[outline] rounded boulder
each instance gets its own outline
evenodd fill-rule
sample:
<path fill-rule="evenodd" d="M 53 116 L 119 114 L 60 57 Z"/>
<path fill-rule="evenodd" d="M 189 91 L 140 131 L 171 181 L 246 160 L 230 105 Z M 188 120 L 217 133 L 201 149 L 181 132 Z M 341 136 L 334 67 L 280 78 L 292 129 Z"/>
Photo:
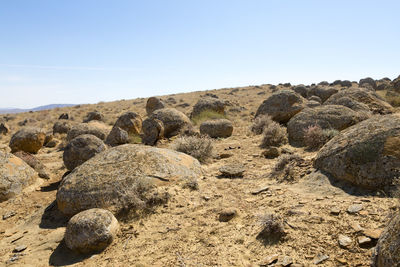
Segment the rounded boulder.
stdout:
<path fill-rule="evenodd" d="M 12 151 L 12 152 L 21 151 L 32 153 L 37 153 L 43 145 L 46 137 L 46 133 L 42 129 L 34 127 L 27 127 L 20 130 L 13 135 L 10 141 L 9 145 Z"/>
<path fill-rule="evenodd" d="M 233 131 L 233 127 L 232 122 L 226 119 L 219 119 L 217 120 L 212 120 L 201 123 L 200 128 L 200 134 L 209 136 L 212 138 L 226 138 L 231 136 Z"/>

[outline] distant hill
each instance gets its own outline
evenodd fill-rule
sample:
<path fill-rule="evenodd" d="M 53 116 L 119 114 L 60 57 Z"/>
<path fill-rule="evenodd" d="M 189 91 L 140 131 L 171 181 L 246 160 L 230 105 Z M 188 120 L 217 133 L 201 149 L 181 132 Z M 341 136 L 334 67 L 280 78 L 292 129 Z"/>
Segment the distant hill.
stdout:
<path fill-rule="evenodd" d="M 36 111 L 47 110 L 57 108 L 66 107 L 75 106 L 75 104 L 48 104 L 50 105 L 46 105 L 33 108 L 29 109 L 10 108 L 0 108 L 0 114 L 13 113 L 19 113 L 32 111 Z"/>

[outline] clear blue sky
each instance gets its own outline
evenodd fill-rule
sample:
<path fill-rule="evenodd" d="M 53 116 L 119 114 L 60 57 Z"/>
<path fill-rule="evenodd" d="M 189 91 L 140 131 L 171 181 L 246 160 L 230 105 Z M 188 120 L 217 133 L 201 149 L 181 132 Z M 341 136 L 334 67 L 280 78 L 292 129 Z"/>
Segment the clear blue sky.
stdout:
<path fill-rule="evenodd" d="M 345 79 L 356 80 L 367 76 L 396 78 L 400 73 L 400 1 L 368 0 L 325 1 L 321 0 L 240 0 L 143 0 L 139 1 L 131 0 L 3 0 L 0 4 L 0 107 L 30 107 L 53 103 L 89 103 L 226 87 L 285 82 L 308 84 L 325 80 Z"/>

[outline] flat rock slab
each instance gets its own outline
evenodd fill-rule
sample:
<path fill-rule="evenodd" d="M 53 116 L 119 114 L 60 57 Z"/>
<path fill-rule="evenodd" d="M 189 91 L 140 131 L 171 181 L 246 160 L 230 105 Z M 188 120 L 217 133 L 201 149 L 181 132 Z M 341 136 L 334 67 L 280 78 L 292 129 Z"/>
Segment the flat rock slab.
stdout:
<path fill-rule="evenodd" d="M 220 167 L 219 171 L 221 172 L 221 176 L 226 177 L 232 178 L 239 177 L 243 177 L 243 175 L 245 171 L 244 165 L 239 164 L 233 165 L 235 164 L 229 164 L 231 165 L 227 165 Z"/>

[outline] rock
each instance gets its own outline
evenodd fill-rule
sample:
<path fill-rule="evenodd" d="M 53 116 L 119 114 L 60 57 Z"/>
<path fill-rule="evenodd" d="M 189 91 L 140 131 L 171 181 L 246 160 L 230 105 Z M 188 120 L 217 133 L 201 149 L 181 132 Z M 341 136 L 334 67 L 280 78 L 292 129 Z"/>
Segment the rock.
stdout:
<path fill-rule="evenodd" d="M 305 98 L 307 98 L 309 94 L 309 90 L 306 86 L 302 85 L 298 85 L 294 87 L 293 86 L 293 91 L 294 91 L 298 94 Z"/>
<path fill-rule="evenodd" d="M 375 248 L 373 252 L 373 257 L 371 266 L 376 267 L 397 266 L 400 262 L 400 214 L 396 214 L 392 219 L 380 237 Z"/>
<path fill-rule="evenodd" d="M 367 115 L 372 114 L 368 105 L 359 102 L 349 97 L 344 96 L 339 98 L 334 101 L 332 101 L 332 104 L 337 105 L 344 106 L 349 108 L 357 112 L 359 112 Z"/>
<path fill-rule="evenodd" d="M 309 95 L 320 97 L 321 101 L 320 103 L 324 103 L 329 97 L 337 93 L 339 91 L 335 88 L 329 87 L 322 87 L 316 86 L 318 87 L 312 87 L 310 90 Z"/>
<path fill-rule="evenodd" d="M 284 257 L 280 257 L 279 256 L 278 261 L 274 266 L 284 266 L 282 267 L 292 266 L 293 262 L 293 259 L 291 257 L 287 256 L 282 256 Z"/>
<path fill-rule="evenodd" d="M 67 137 L 67 141 L 69 141 L 80 135 L 87 134 L 95 135 L 97 137 L 102 140 L 105 140 L 107 135 L 109 131 L 107 126 L 102 123 L 97 122 L 93 121 L 95 122 L 84 123 L 80 123 L 72 127 L 68 132 Z"/>
<path fill-rule="evenodd" d="M 271 159 L 279 157 L 281 153 L 280 149 L 277 147 L 271 146 L 267 148 L 262 152 L 262 155 L 266 158 Z"/>
<path fill-rule="evenodd" d="M 127 132 L 119 127 L 114 126 L 107 137 L 105 142 L 109 145 L 112 146 L 116 146 L 129 143 L 129 136 Z"/>
<path fill-rule="evenodd" d="M 11 198 L 20 193 L 26 187 L 34 183 L 37 178 L 35 171 L 21 159 L 9 153 L 0 151 L 0 201 L 4 201 Z"/>
<path fill-rule="evenodd" d="M 230 208 L 229 208 L 220 212 L 219 217 L 219 221 L 222 222 L 227 222 L 234 218 L 237 214 L 237 213 L 236 209 Z"/>
<path fill-rule="evenodd" d="M 225 102 L 222 101 L 216 98 L 209 97 L 206 97 L 202 98 L 196 103 L 190 116 L 193 118 L 201 114 L 202 112 L 207 111 L 212 111 L 216 113 L 223 114 L 225 114 Z"/>
<path fill-rule="evenodd" d="M 143 209 L 146 203 L 154 205 L 154 196 L 150 193 L 155 193 L 158 186 L 166 186 L 170 184 L 180 184 L 192 180 L 199 179 L 202 172 L 200 163 L 195 159 L 188 155 L 171 150 L 140 145 L 126 144 L 109 149 L 104 152 L 99 154 L 87 161 L 64 178 L 59 187 L 56 198 L 59 210 L 68 215 L 73 215 L 83 210 L 94 208 L 103 208 L 111 211 L 117 214 L 127 209 L 133 211 Z"/>
<path fill-rule="evenodd" d="M 306 107 L 310 108 L 314 108 L 322 105 L 318 102 L 313 100 L 310 100 L 306 102 Z"/>
<path fill-rule="evenodd" d="M 67 113 L 62 113 L 59 117 L 58 119 L 61 120 L 68 120 L 69 118 L 69 114 Z"/>
<path fill-rule="evenodd" d="M 233 131 L 233 127 L 232 122 L 226 119 L 219 119 L 215 120 L 211 120 L 207 121 L 201 123 L 200 128 L 200 134 L 209 136 L 212 138 L 226 138 L 231 136 Z"/>
<path fill-rule="evenodd" d="M 67 145 L 64 150 L 63 157 L 64 164 L 69 171 L 74 169 L 99 153 L 107 149 L 102 140 L 93 135 L 89 134 L 84 134 L 78 136 L 70 141 Z"/>
<path fill-rule="evenodd" d="M 89 112 L 84 119 L 83 122 L 86 123 L 90 121 L 96 120 L 97 121 L 104 121 L 104 117 L 103 114 L 98 111 L 91 111 L 93 112 Z"/>
<path fill-rule="evenodd" d="M 340 208 L 336 207 L 334 207 L 330 210 L 330 214 L 335 215 L 335 216 L 339 215 L 341 211 Z"/>
<path fill-rule="evenodd" d="M 399 76 L 391 82 L 391 85 L 394 91 L 396 92 L 400 92 L 400 76 Z"/>
<path fill-rule="evenodd" d="M 345 235 L 340 234 L 338 237 L 338 241 L 340 246 L 344 248 L 348 248 L 352 243 L 352 239 L 349 237 Z"/>
<path fill-rule="evenodd" d="M 279 254 L 273 254 L 269 256 L 268 256 L 262 260 L 261 264 L 259 265 L 262 266 L 268 266 L 278 261 Z"/>
<path fill-rule="evenodd" d="M 14 216 L 17 214 L 15 211 L 10 211 L 8 212 L 2 216 L 2 219 L 5 220 Z"/>
<path fill-rule="evenodd" d="M 391 185 L 394 179 L 399 176 L 400 166 L 400 156 L 398 148 L 400 143 L 400 115 L 385 115 L 383 116 L 375 116 L 357 124 L 345 130 L 325 144 L 318 153 L 314 161 L 314 167 L 330 174 L 335 178 L 339 180 L 344 180 L 359 186 L 369 188 L 376 190 L 384 189 Z"/>
<path fill-rule="evenodd" d="M 23 151 L 17 151 L 19 152 L 15 152 L 14 155 L 21 159 L 25 162 L 38 173 L 39 177 L 46 179 L 50 179 L 50 177 L 47 172 L 45 167 L 35 156 Z"/>
<path fill-rule="evenodd" d="M 171 108 L 163 108 L 165 109 L 160 109 L 153 112 L 152 114 L 149 118 L 154 120 L 158 120 L 162 122 L 164 127 L 164 136 L 168 138 L 178 135 L 183 128 L 188 125 L 192 125 L 190 120 L 186 115 L 179 111 L 175 109 Z"/>
<path fill-rule="evenodd" d="M 25 127 L 20 130 L 13 135 L 10 141 L 9 145 L 12 151 L 12 152 L 21 151 L 32 153 L 37 153 L 43 145 L 45 140 L 46 134 L 42 129 L 33 127 Z"/>
<path fill-rule="evenodd" d="M 119 223 L 112 213 L 106 210 L 94 208 L 79 213 L 71 218 L 67 225 L 64 238 L 66 246 L 71 250 L 86 254 L 90 253 L 99 252 L 103 250 L 116 239 L 116 236 L 119 231 Z"/>
<path fill-rule="evenodd" d="M 383 100 L 380 96 L 376 94 L 376 92 L 371 91 L 361 88 L 348 88 L 350 89 L 343 90 L 331 96 L 324 104 L 329 105 L 342 105 L 342 98 L 349 98 L 356 102 L 365 104 L 373 114 L 388 114 L 393 113 L 393 107 L 388 103 Z M 361 107 L 358 104 L 357 107 Z M 353 109 L 356 111 L 358 110 Z"/>
<path fill-rule="evenodd" d="M 2 122 L 1 124 L 0 122 L 0 135 L 6 135 L 10 132 L 10 128 L 9 127 L 6 123 Z"/>
<path fill-rule="evenodd" d="M 363 209 L 363 205 L 361 204 L 352 204 L 354 205 L 350 205 L 347 210 L 347 212 L 351 214 L 355 214 L 362 210 Z"/>
<path fill-rule="evenodd" d="M 304 135 L 306 129 L 311 126 L 318 126 L 324 129 L 332 129 L 341 131 L 368 118 L 366 115 L 354 111 L 349 108 L 337 105 L 323 105 L 323 106 L 312 108 L 306 108 L 291 118 L 287 125 L 287 128 L 289 137 L 289 141 L 292 146 L 305 146 Z"/>
<path fill-rule="evenodd" d="M 271 115 L 272 119 L 278 122 L 285 123 L 288 121 L 305 107 L 307 101 L 303 97 L 296 93 L 290 90 L 282 90 L 272 94 L 272 95 L 261 104 L 256 113 L 256 117 L 260 115 Z"/>
<path fill-rule="evenodd" d="M 368 78 L 360 79 L 359 84 L 360 86 L 364 84 L 369 84 L 372 88 L 373 89 L 375 90 L 377 87 L 376 81 L 373 79 L 369 77 L 366 77 Z"/>
<path fill-rule="evenodd" d="M 365 236 L 358 236 L 357 239 L 358 244 L 361 246 L 365 246 L 370 244 L 371 243 L 371 239 Z"/>
<path fill-rule="evenodd" d="M 156 142 L 164 137 L 164 127 L 163 122 L 157 119 L 153 119 L 147 118 L 147 119 L 143 121 L 142 128 L 143 132 L 142 141 L 143 144 L 152 146 L 156 144 Z"/>
<path fill-rule="evenodd" d="M 147 102 L 146 105 L 146 112 L 149 117 L 155 110 L 166 108 L 166 106 L 164 102 L 159 98 L 155 97 L 150 97 Z"/>
<path fill-rule="evenodd" d="M 64 121 L 58 121 L 54 123 L 53 128 L 53 134 L 57 134 L 57 133 L 61 134 L 68 133 L 72 127 L 72 124 L 68 121 L 62 120 Z"/>
<path fill-rule="evenodd" d="M 59 145 L 59 140 L 53 138 L 52 140 L 48 142 L 45 146 L 49 148 L 53 148 L 57 146 L 58 143 Z"/>
<path fill-rule="evenodd" d="M 364 230 L 363 229 L 360 225 L 360 224 L 356 222 L 352 222 L 350 225 L 352 229 L 356 232 L 360 232 Z"/>
<path fill-rule="evenodd" d="M 329 259 L 329 256 L 328 256 L 324 254 L 319 254 L 315 256 L 313 260 L 313 263 L 317 265 L 320 264 Z"/>
<path fill-rule="evenodd" d="M 322 102 L 321 98 L 315 95 L 313 95 L 307 99 L 310 101 L 315 101 L 319 103 L 320 105 Z"/>
<path fill-rule="evenodd" d="M 379 239 L 382 234 L 383 230 L 381 229 L 365 229 L 364 231 L 363 229 L 363 234 L 373 239 Z"/>
<path fill-rule="evenodd" d="M 23 251 L 27 249 L 27 246 L 25 245 L 21 245 L 16 247 L 15 247 L 12 252 L 14 253 L 18 253 Z"/>
<path fill-rule="evenodd" d="M 129 134 L 138 135 L 141 133 L 142 127 L 142 118 L 137 113 L 133 112 L 126 112 L 118 118 L 114 125 L 114 127 L 118 127 L 125 131 Z"/>
<path fill-rule="evenodd" d="M 231 178 L 236 177 L 243 177 L 243 173 L 245 172 L 245 169 L 243 165 L 239 164 L 228 164 L 230 165 L 225 165 L 219 168 L 219 172 L 220 171 L 222 176 Z"/>

